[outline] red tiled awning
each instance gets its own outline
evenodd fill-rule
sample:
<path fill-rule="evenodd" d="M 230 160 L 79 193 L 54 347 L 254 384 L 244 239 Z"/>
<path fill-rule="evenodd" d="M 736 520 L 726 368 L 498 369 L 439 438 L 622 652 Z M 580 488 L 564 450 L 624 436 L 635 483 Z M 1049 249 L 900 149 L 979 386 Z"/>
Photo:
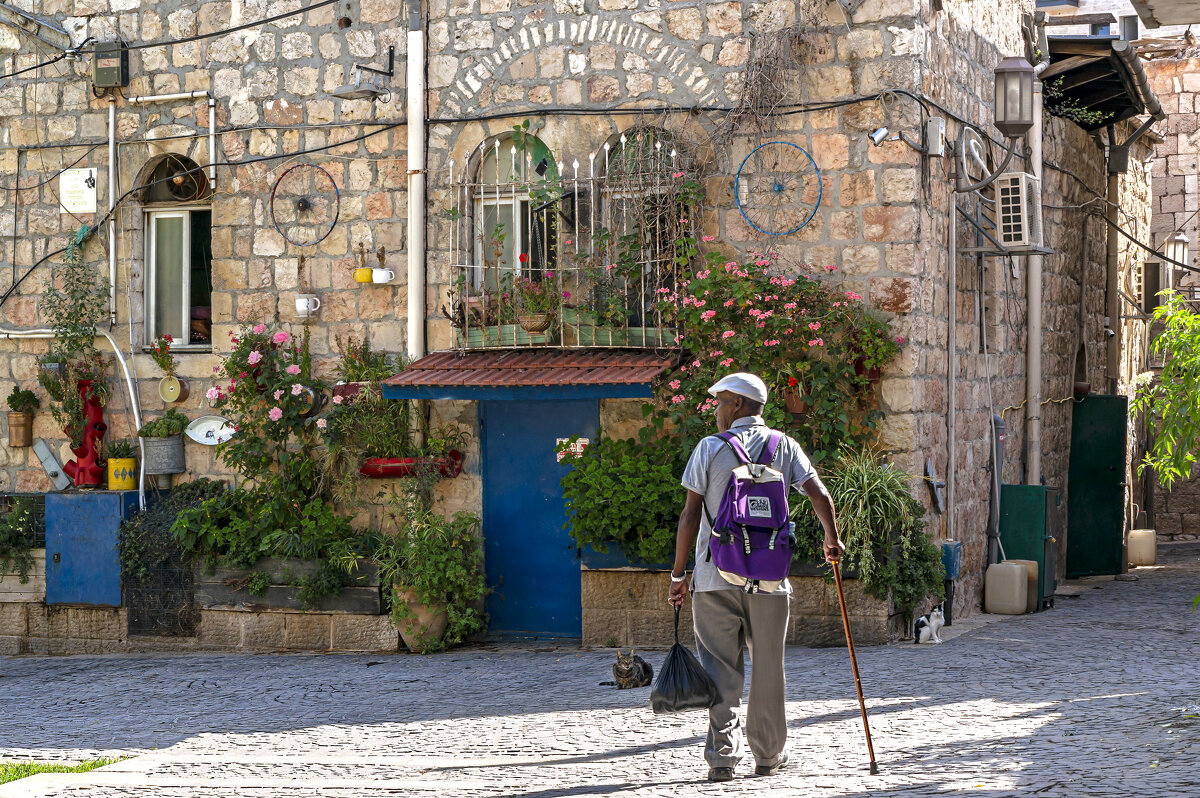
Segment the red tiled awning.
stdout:
<path fill-rule="evenodd" d="M 431 354 L 415 362 L 403 372 L 384 381 L 384 396 L 390 398 L 564 398 L 568 395 L 584 393 L 590 397 L 650 396 L 649 385 L 654 378 L 675 365 L 677 355 L 648 351 L 598 350 L 511 350 L 487 352 L 446 352 Z"/>

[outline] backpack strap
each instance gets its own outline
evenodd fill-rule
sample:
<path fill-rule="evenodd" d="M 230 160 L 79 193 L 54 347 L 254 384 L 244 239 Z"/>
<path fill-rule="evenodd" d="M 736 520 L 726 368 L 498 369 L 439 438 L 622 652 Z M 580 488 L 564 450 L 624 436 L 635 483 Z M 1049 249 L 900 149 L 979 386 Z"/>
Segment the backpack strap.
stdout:
<path fill-rule="evenodd" d="M 776 431 L 772 431 L 761 452 L 758 460 L 758 464 L 767 465 L 771 465 L 775 458 L 779 446 L 783 437 L 783 433 Z"/>
<path fill-rule="evenodd" d="M 716 436 L 724 441 L 742 464 L 747 465 L 754 461 L 745 450 L 736 434 L 731 432 L 718 433 Z"/>

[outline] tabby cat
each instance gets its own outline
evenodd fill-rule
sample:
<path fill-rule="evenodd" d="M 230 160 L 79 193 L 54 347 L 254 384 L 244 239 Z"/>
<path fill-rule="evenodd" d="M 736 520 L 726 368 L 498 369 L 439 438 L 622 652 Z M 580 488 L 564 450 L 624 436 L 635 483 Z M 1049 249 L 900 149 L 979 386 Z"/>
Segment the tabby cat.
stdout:
<path fill-rule="evenodd" d="M 617 650 L 617 661 L 612 667 L 615 681 L 600 682 L 602 686 L 615 686 L 619 689 L 628 689 L 649 686 L 652 680 L 653 674 L 652 666 L 639 656 L 635 655 L 633 650 L 627 655 Z"/>

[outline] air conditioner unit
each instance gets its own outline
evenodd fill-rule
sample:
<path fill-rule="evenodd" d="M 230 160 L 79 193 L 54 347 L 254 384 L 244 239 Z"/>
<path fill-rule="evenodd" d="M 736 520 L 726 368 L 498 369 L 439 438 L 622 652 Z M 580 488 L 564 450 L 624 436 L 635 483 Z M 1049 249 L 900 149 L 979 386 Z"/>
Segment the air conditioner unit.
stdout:
<path fill-rule="evenodd" d="M 999 176 L 995 182 L 997 210 L 997 231 L 999 243 L 1011 251 L 1032 250 L 1042 247 L 1042 226 L 1040 182 L 1033 175 L 1022 172 L 1008 172 Z"/>

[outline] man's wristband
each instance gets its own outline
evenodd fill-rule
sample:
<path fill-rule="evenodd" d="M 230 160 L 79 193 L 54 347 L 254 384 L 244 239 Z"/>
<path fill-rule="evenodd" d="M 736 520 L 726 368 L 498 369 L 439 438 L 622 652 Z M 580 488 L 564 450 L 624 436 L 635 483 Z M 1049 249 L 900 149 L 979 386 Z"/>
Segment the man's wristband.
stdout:
<path fill-rule="evenodd" d="M 672 583 L 677 583 L 686 581 L 687 575 L 686 570 L 683 575 L 677 577 L 673 574 L 669 575 Z"/>

